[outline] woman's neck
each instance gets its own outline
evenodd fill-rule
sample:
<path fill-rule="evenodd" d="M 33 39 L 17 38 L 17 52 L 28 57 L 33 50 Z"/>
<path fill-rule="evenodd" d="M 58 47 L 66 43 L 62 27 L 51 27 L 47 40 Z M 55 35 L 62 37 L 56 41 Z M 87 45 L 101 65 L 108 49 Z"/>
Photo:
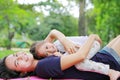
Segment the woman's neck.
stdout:
<path fill-rule="evenodd" d="M 31 70 L 34 71 L 37 65 L 38 61 L 39 60 L 34 60 L 32 65 Z"/>

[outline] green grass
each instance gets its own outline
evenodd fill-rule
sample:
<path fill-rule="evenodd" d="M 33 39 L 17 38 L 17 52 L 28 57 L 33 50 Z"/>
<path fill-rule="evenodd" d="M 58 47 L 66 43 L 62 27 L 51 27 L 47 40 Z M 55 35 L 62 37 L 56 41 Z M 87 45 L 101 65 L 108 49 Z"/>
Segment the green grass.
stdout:
<path fill-rule="evenodd" d="M 13 53 L 16 51 L 8 50 L 1 50 L 0 53 L 0 58 L 4 58 L 3 57 Z"/>

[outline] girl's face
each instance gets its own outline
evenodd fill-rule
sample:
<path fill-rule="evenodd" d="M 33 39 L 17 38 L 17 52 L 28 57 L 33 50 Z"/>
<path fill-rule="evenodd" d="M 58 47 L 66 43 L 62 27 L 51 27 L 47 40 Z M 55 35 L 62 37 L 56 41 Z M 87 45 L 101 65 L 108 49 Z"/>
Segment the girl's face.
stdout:
<path fill-rule="evenodd" d="M 53 53 L 57 52 L 57 49 L 53 43 L 45 42 L 47 43 L 45 43 L 37 49 L 37 55 L 43 57 L 49 56 L 55 54 Z"/>
<path fill-rule="evenodd" d="M 7 57 L 5 61 L 5 63 L 9 70 L 10 69 L 16 71 L 22 71 L 20 72 L 30 71 L 34 60 L 33 55 L 28 53 L 22 52 L 17 52 L 16 54 L 12 54 Z"/>

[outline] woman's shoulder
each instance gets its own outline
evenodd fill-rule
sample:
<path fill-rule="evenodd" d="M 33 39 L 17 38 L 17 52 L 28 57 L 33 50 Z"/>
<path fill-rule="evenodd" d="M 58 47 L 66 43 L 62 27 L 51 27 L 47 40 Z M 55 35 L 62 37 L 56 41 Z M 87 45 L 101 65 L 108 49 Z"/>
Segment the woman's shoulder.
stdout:
<path fill-rule="evenodd" d="M 49 62 L 53 61 L 51 62 L 54 62 L 54 60 L 59 61 L 61 59 L 57 56 L 52 55 L 47 57 L 46 57 L 40 60 L 39 59 L 39 63 Z"/>
<path fill-rule="evenodd" d="M 54 56 L 50 56 L 45 58 L 41 60 L 40 59 L 35 70 L 35 73 L 39 76 L 44 78 L 48 78 L 52 76 L 53 77 L 57 75 L 59 74 L 57 73 L 62 74 L 62 72 L 60 64 L 60 57 Z"/>

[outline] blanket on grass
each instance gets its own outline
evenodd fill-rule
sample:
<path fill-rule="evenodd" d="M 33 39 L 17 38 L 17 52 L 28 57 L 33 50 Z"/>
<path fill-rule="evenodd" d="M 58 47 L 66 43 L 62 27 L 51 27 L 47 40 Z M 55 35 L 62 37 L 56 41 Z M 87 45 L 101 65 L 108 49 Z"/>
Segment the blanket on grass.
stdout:
<path fill-rule="evenodd" d="M 9 79 L 7 80 L 46 80 L 35 76 L 27 76 L 29 77 L 21 78 Z M 4 80 L 5 79 L 0 79 L 0 80 Z"/>

